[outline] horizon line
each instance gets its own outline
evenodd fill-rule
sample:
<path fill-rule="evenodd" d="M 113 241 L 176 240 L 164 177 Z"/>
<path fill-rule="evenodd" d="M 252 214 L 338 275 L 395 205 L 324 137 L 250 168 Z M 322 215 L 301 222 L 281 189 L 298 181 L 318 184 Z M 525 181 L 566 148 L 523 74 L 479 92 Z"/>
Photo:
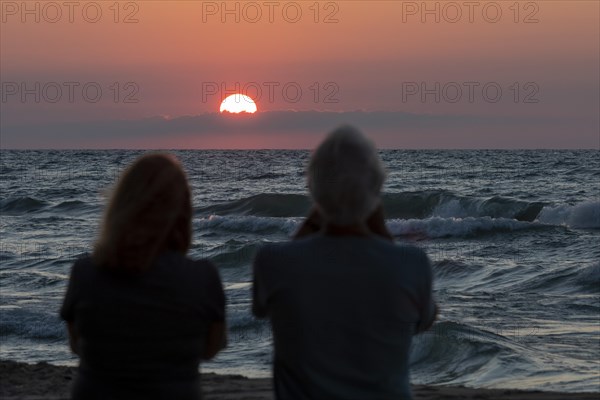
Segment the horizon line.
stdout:
<path fill-rule="evenodd" d="M 122 151 L 211 151 L 304 151 L 311 151 L 315 148 L 0 148 L 0 151 L 113 151 L 117 150 Z M 377 150 L 399 150 L 422 151 L 592 151 L 600 151 L 600 146 L 597 148 L 399 148 L 387 147 L 377 148 Z"/>

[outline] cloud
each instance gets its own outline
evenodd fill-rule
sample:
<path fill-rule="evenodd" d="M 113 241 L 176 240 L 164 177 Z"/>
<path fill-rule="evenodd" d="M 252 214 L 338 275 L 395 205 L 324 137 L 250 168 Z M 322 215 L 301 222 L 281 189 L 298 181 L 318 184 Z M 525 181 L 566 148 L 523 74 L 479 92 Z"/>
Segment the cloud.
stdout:
<path fill-rule="evenodd" d="M 253 138 L 252 148 L 310 148 L 325 134 L 341 124 L 351 124 L 357 126 L 374 139 L 380 147 L 419 148 L 560 148 L 567 130 L 579 126 L 571 145 L 577 147 L 597 146 L 595 136 L 586 133 L 595 126 L 581 127 L 582 121 L 570 118 L 522 117 L 413 114 L 401 112 L 367 111 L 331 112 L 309 111 L 269 111 L 251 115 L 211 113 L 173 118 L 160 116 L 134 120 L 114 120 L 2 126 L 2 148 L 181 148 L 183 143 L 186 148 L 244 148 L 250 146 L 243 138 Z M 235 137 L 241 140 L 235 143 L 224 141 L 228 137 Z M 598 123 L 592 120 L 586 124 L 593 125 Z"/>

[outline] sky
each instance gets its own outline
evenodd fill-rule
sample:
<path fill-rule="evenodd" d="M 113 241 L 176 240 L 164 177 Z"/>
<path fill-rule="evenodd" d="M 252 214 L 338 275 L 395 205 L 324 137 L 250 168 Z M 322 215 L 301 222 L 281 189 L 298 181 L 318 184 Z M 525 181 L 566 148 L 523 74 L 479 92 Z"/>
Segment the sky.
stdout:
<path fill-rule="evenodd" d="M 353 124 L 374 140 L 379 148 L 583 148 L 600 149 L 600 2 L 596 1 L 364 1 L 72 1 L 1 1 L 0 6 L 0 147 L 4 149 L 67 148 L 126 148 L 201 149 L 312 148 L 330 131 L 341 124 Z M 218 113 L 222 99 L 236 91 L 254 98 L 258 111 L 253 114 Z"/>

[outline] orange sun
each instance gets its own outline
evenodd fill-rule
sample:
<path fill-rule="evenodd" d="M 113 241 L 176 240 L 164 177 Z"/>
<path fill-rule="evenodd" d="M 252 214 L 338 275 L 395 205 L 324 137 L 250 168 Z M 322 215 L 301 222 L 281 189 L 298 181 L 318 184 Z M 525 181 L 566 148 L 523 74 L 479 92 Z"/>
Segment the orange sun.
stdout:
<path fill-rule="evenodd" d="M 250 113 L 254 113 L 257 111 L 257 107 L 254 101 L 248 96 L 240 94 L 235 94 L 229 96 L 223 100 L 220 106 L 220 111 L 221 113 L 225 111 L 238 114 L 242 112 Z"/>

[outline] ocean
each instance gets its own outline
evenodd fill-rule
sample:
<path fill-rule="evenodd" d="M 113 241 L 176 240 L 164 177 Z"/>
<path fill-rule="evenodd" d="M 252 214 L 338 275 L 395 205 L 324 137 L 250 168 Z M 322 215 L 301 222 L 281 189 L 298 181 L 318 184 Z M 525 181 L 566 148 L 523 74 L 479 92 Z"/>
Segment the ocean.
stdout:
<path fill-rule="evenodd" d="M 387 225 L 398 243 L 411 243 L 426 250 L 433 262 L 435 296 L 441 308 L 440 318 L 430 331 L 414 338 L 411 356 L 412 383 L 568 391 L 600 391 L 600 151 L 381 150 L 388 175 L 383 197 Z M 73 261 L 91 250 L 109 189 L 122 170 L 143 151 L 115 150 L 91 151 L 0 151 L 0 358 L 29 362 L 47 361 L 59 365 L 77 365 L 77 359 L 68 349 L 65 328 L 57 315 Z M 174 151 L 186 169 L 192 189 L 194 208 L 192 258 L 210 258 L 219 268 L 226 291 L 230 346 L 213 361 L 202 365 L 202 370 L 259 377 L 271 375 L 272 342 L 268 323 L 253 318 L 250 313 L 251 265 L 254 253 L 263 243 L 288 240 L 310 208 L 304 173 L 311 152 L 286 150 L 242 151 Z"/>

